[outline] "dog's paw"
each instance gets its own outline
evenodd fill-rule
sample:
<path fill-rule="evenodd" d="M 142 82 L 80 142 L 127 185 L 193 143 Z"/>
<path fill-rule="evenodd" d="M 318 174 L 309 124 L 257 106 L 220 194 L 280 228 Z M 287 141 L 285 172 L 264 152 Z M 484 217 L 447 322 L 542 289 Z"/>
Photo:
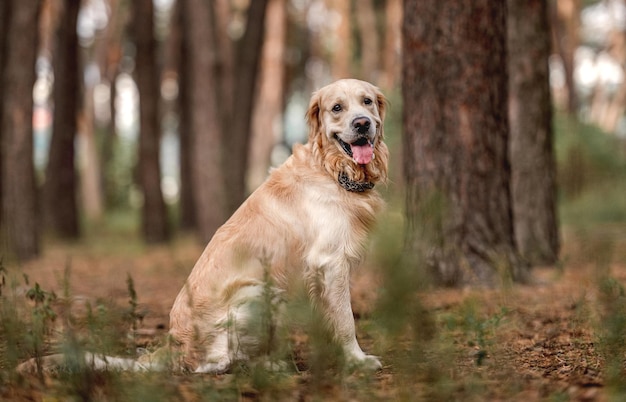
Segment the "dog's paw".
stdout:
<path fill-rule="evenodd" d="M 361 371 L 369 371 L 373 372 L 382 369 L 382 364 L 377 356 L 370 355 L 366 355 L 364 354 L 360 356 L 353 356 L 353 358 L 349 359 L 349 364 L 355 369 Z"/>
<path fill-rule="evenodd" d="M 194 373 L 213 374 L 222 374 L 228 372 L 231 366 L 231 362 L 229 358 L 223 358 L 215 362 L 208 362 L 204 364 L 197 367 Z"/>
<path fill-rule="evenodd" d="M 363 368 L 364 369 L 372 371 L 377 371 L 381 369 L 382 369 L 382 364 L 379 359 L 378 357 L 371 355 L 366 355 L 364 359 L 362 360 L 361 364 Z"/>

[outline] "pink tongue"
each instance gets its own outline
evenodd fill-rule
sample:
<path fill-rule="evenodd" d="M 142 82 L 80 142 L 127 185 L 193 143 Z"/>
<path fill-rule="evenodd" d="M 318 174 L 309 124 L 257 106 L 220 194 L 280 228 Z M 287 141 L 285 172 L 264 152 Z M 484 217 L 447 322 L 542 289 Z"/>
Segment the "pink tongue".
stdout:
<path fill-rule="evenodd" d="M 359 164 L 364 165 L 369 163 L 372 159 L 373 153 L 373 149 L 371 145 L 367 144 L 365 145 L 352 145 L 351 148 L 354 160 Z"/>

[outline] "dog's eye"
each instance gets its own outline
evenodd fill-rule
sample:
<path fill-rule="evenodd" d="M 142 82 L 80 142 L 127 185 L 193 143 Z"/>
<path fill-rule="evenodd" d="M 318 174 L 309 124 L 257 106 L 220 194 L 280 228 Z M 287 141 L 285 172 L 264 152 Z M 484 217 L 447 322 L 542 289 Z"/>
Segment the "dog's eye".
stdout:
<path fill-rule="evenodd" d="M 369 105 L 372 104 L 372 100 L 371 99 L 366 97 L 365 99 L 364 97 L 364 103 L 365 105 Z"/>
<path fill-rule="evenodd" d="M 342 106 L 339 104 L 335 104 L 332 109 L 332 111 L 337 113 L 341 111 L 342 111 Z"/>

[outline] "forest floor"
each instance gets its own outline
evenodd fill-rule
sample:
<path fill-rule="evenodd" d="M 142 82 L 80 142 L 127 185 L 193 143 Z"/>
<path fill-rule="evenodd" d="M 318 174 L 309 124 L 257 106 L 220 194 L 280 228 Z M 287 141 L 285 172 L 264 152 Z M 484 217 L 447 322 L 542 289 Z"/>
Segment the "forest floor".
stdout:
<path fill-rule="evenodd" d="M 400 331 L 386 332 L 376 324 L 377 295 L 384 284 L 380 269 L 367 265 L 353 277 L 353 307 L 363 350 L 379 355 L 385 366 L 375 374 L 352 372 L 331 366 L 325 375 L 311 367 L 305 332 L 292 335 L 294 370 L 287 374 L 268 374 L 261 380 L 250 371 L 216 376 L 173 373 L 94 373 L 71 377 L 57 373 L 20 377 L 4 371 L 0 385 L 0 400 L 220 400 L 359 400 L 592 401 L 618 400 L 625 396 L 626 318 L 626 227 L 605 225 L 601 229 L 565 230 L 562 262 L 556 267 L 541 267 L 533 270 L 534 283 L 530 285 L 504 284 L 498 289 L 436 289 L 420 290 L 413 310 Z M 178 239 L 168 246 L 156 247 L 142 246 L 138 240 L 96 236 L 75 245 L 47 243 L 43 257 L 19 267 L 6 266 L 14 278 L 13 291 L 23 295 L 37 282 L 44 291 L 54 291 L 58 298 L 52 304 L 56 312 L 63 297 L 71 297 L 71 310 L 102 304 L 127 309 L 130 300 L 127 277 L 132 277 L 137 304 L 134 311 L 141 317 L 133 343 L 150 348 L 167 333 L 169 308 L 202 249 L 192 238 Z M 57 338 L 64 331 L 58 315 L 54 325 Z M 402 297 L 397 308 L 402 309 L 407 299 Z M 19 277 L 28 275 L 28 283 Z"/>

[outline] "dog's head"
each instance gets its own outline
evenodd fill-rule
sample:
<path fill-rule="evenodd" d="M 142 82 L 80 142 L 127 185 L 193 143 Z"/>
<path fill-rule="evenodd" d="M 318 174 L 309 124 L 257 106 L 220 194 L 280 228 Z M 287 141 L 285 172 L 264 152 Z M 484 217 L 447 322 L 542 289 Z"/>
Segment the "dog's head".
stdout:
<path fill-rule="evenodd" d="M 386 181 L 387 173 L 388 150 L 383 141 L 384 137 L 383 123 L 387 102 L 380 90 L 372 84 L 354 79 L 342 79 L 322 88 L 313 94 L 307 113 L 307 118 L 309 125 L 309 141 L 312 145 L 313 151 L 326 170 L 343 185 L 342 180 L 364 189 L 350 191 L 363 191 L 372 187 L 374 183 Z"/>

